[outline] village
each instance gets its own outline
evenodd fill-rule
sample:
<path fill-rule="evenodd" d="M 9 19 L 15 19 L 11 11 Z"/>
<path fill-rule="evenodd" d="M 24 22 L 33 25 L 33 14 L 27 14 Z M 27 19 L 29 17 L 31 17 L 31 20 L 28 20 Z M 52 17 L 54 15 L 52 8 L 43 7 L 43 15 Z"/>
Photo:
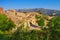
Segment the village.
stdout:
<path fill-rule="evenodd" d="M 30 27 L 30 29 L 36 29 L 41 30 L 41 25 L 40 27 L 37 23 L 37 19 L 35 17 L 36 15 L 41 16 L 43 15 L 36 12 L 25 12 L 27 13 L 22 12 L 18 12 L 16 9 L 12 10 L 5 10 L 5 12 L 3 8 L 0 8 L 0 13 L 3 14 L 7 15 L 8 18 L 12 20 L 17 27 L 14 29 L 16 29 L 21 25 L 19 24 L 24 23 L 24 28 L 26 28 L 28 24 L 28 27 Z M 46 16 L 48 17 L 44 16 L 44 18 L 51 19 L 53 17 L 50 16 Z M 49 20 L 45 20 L 45 25 L 43 26 L 46 26 L 48 21 Z"/>

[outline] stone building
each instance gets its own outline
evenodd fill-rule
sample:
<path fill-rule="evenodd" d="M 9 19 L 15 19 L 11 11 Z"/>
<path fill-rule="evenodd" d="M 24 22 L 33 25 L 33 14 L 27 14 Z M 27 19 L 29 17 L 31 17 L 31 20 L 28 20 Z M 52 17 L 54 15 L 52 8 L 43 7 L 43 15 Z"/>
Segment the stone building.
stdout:
<path fill-rule="evenodd" d="M 3 9 L 4 8 L 0 7 L 0 13 L 3 13 Z"/>

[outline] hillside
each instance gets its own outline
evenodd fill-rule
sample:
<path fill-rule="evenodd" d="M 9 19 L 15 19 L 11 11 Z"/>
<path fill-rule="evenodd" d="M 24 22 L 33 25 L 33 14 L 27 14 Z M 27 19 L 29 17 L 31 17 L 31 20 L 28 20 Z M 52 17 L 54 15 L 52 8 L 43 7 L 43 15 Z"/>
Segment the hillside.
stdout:
<path fill-rule="evenodd" d="M 3 40 L 53 40 L 51 39 L 56 40 L 54 39 L 59 40 L 60 40 L 60 16 L 54 16 L 56 15 L 50 16 L 42 14 L 43 13 L 39 11 L 35 12 L 19 12 L 16 10 L 8 10 L 0 14 L 0 39 Z"/>
<path fill-rule="evenodd" d="M 51 14 L 56 13 L 57 16 L 60 15 L 60 10 L 54 10 L 41 8 L 33 8 L 31 9 L 17 9 L 17 11 L 21 12 L 25 12 L 23 11 L 28 12 L 35 12 L 39 10 L 44 14 L 49 15 L 53 15 Z"/>

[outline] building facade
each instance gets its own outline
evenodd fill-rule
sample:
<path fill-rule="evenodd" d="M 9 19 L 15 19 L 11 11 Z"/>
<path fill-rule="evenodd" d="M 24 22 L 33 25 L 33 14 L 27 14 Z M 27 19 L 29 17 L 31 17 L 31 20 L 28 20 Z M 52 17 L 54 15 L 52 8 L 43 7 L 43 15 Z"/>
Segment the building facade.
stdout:
<path fill-rule="evenodd" d="M 0 13 L 3 13 L 3 9 L 4 8 L 0 7 Z"/>

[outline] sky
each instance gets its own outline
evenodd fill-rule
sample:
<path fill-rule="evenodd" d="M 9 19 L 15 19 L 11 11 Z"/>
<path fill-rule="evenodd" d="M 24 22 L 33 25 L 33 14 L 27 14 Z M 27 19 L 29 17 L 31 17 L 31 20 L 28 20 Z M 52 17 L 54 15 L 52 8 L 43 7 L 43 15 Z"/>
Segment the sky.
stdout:
<path fill-rule="evenodd" d="M 3 7 L 5 9 L 23 9 L 36 8 L 40 8 L 51 9 L 60 10 L 60 0 L 0 0 L 0 7 Z"/>

